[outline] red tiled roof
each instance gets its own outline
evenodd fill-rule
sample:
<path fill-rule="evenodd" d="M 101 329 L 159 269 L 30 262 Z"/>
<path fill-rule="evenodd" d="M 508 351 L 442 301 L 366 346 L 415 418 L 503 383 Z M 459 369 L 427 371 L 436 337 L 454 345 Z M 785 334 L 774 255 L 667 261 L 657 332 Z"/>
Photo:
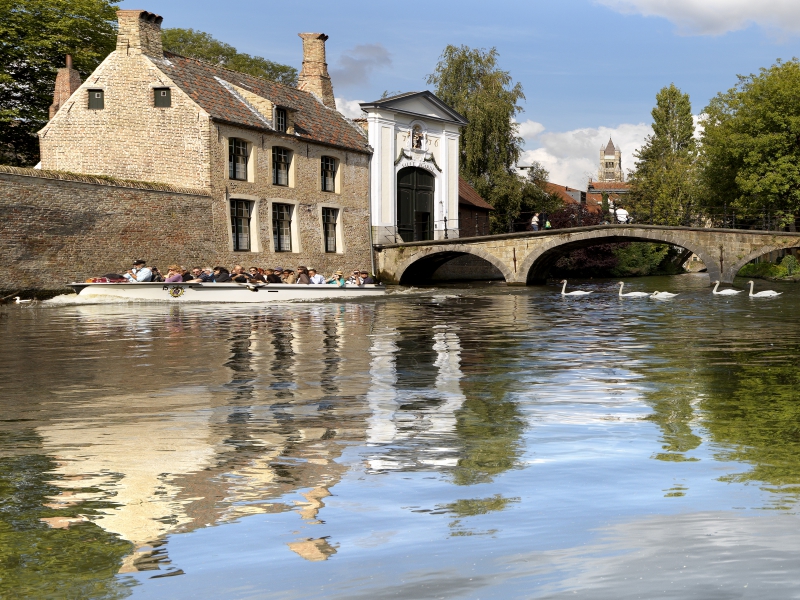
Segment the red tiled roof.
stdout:
<path fill-rule="evenodd" d="M 590 181 L 588 185 L 589 191 L 594 190 L 605 191 L 610 190 L 629 189 L 630 185 L 625 182 L 606 182 Z"/>
<path fill-rule="evenodd" d="M 565 204 L 578 204 L 577 200 L 568 194 L 568 191 L 575 192 L 580 192 L 581 190 L 564 186 L 550 182 L 546 182 L 545 189 L 548 193 L 557 195 L 563 200 Z M 588 193 L 586 195 L 586 208 L 591 212 L 596 212 L 600 210 L 601 201 L 599 200 L 599 196 Z"/>
<path fill-rule="evenodd" d="M 365 153 L 370 152 L 366 138 L 347 120 L 337 111 L 325 106 L 309 93 L 292 87 L 234 71 L 165 51 L 165 61 L 157 61 L 158 67 L 215 120 L 264 131 L 273 131 L 270 126 L 266 123 L 216 78 L 247 90 L 270 101 L 274 104 L 293 110 L 294 127 L 298 138 L 327 144 Z"/>
<path fill-rule="evenodd" d="M 488 210 L 495 210 L 494 207 L 484 200 L 463 178 L 459 176 L 459 204 L 464 204 Z"/>

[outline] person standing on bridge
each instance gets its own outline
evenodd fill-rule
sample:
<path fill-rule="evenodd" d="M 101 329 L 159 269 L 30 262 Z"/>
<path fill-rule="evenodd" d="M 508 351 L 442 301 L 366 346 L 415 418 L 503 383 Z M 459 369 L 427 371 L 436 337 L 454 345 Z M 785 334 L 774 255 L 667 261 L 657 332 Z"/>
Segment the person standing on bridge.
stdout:
<path fill-rule="evenodd" d="M 533 231 L 539 231 L 539 214 L 537 211 L 533 216 L 531 220 L 531 226 Z"/>

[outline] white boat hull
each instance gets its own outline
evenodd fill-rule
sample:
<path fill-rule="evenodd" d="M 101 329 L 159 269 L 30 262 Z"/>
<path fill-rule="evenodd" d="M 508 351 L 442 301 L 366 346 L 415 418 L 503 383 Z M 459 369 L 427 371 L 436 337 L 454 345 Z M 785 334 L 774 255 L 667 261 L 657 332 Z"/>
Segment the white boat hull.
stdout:
<path fill-rule="evenodd" d="M 136 301 L 154 301 L 184 303 L 262 303 L 292 301 L 309 301 L 351 299 L 369 297 L 381 297 L 387 292 L 384 285 L 348 285 L 341 287 L 335 285 L 271 284 L 257 285 L 230 283 L 70 283 L 81 298 L 97 297 Z"/>

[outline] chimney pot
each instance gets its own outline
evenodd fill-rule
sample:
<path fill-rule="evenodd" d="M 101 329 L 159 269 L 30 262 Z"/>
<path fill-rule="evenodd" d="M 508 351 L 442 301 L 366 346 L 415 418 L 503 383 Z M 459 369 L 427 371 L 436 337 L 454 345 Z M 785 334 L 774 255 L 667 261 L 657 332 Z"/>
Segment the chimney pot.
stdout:
<path fill-rule="evenodd" d="M 77 70 L 72 67 L 72 59 L 71 55 L 66 55 L 66 66 L 58 69 L 57 75 L 54 88 L 54 101 L 49 110 L 49 118 L 52 119 L 59 109 L 80 86 L 81 82 L 80 76 Z"/>
<path fill-rule="evenodd" d="M 117 11 L 118 24 L 117 51 L 128 55 L 141 54 L 157 58 L 163 58 L 163 49 L 161 37 L 161 24 L 163 20 L 161 16 L 142 10 L 125 10 L 121 9 Z"/>
<path fill-rule="evenodd" d="M 323 33 L 299 33 L 303 41 L 303 59 L 302 68 L 298 78 L 298 89 L 313 93 L 319 97 L 325 105 L 332 109 L 336 108 L 334 95 L 331 80 L 327 70 L 325 43 L 329 37 Z"/>

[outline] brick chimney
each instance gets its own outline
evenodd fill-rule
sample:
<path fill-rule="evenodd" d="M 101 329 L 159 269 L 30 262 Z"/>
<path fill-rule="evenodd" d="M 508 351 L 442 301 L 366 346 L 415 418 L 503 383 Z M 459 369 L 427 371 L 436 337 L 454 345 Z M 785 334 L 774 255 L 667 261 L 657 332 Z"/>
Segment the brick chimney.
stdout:
<path fill-rule="evenodd" d="M 325 43 L 329 36 L 321 33 L 299 33 L 303 41 L 303 57 L 302 68 L 298 78 L 298 89 L 316 94 L 327 107 L 336 109 L 332 85 L 327 69 L 325 50 Z"/>
<path fill-rule="evenodd" d="M 163 49 L 161 35 L 161 25 L 163 17 L 143 10 L 117 10 L 118 24 L 117 51 L 128 55 L 142 54 L 163 59 Z"/>
<path fill-rule="evenodd" d="M 60 108 L 78 88 L 81 84 L 79 72 L 72 67 L 72 59 L 71 55 L 66 55 L 66 67 L 58 69 L 54 90 L 54 101 L 49 110 L 49 119 L 52 119 Z"/>

